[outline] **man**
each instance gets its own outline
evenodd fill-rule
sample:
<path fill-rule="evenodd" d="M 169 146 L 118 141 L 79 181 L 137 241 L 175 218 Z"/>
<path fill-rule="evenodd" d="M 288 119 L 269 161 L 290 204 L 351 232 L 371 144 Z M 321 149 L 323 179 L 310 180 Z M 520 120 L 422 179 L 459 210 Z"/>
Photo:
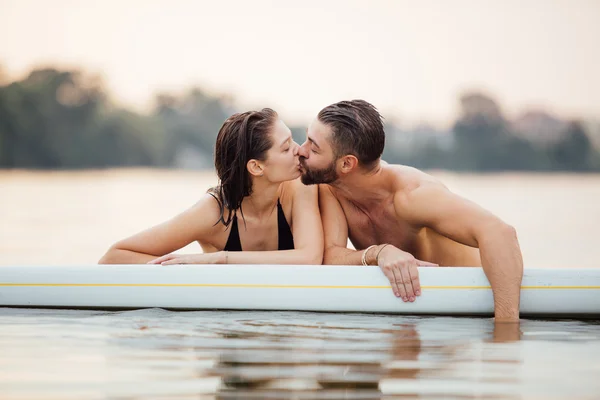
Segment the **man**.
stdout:
<path fill-rule="evenodd" d="M 320 205 L 325 236 L 324 264 L 361 265 L 378 265 L 389 280 L 396 296 L 411 302 L 421 293 L 417 266 L 437 265 L 446 266 L 482 266 L 493 290 L 496 322 L 516 322 L 519 318 L 519 305 L 523 263 L 515 229 L 481 207 L 454 194 L 434 178 L 416 169 L 405 166 L 388 164 L 381 160 L 385 139 L 382 119 L 375 107 L 363 100 L 341 101 L 324 108 L 308 128 L 306 141 L 299 150 L 303 184 L 327 184 L 319 187 Z M 345 248 L 349 237 L 357 251 Z"/>

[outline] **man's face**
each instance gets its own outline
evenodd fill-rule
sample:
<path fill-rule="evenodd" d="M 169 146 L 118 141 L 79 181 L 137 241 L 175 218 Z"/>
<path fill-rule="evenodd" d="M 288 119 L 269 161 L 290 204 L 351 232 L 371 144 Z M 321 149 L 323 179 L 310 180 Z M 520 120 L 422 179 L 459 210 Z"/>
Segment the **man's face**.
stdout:
<path fill-rule="evenodd" d="M 336 169 L 336 158 L 333 150 L 330 144 L 331 128 L 316 119 L 310 125 L 307 130 L 307 139 L 300 147 L 298 151 L 300 163 L 301 176 L 301 180 L 305 185 L 326 183 L 325 184 L 334 182 L 339 178 Z"/>

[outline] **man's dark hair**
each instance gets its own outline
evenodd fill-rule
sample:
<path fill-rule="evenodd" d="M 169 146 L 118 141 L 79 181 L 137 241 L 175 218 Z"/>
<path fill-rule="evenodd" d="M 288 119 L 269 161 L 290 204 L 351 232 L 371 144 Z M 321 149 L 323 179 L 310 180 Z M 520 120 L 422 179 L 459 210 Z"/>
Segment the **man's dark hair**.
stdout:
<path fill-rule="evenodd" d="M 385 134 L 383 126 L 383 119 L 376 108 L 371 104 L 363 100 L 352 100 L 339 102 L 326 107 L 319 112 L 317 119 L 332 128 L 331 144 L 336 158 L 349 154 L 355 155 L 360 163 L 369 170 L 382 155 L 385 143 Z"/>

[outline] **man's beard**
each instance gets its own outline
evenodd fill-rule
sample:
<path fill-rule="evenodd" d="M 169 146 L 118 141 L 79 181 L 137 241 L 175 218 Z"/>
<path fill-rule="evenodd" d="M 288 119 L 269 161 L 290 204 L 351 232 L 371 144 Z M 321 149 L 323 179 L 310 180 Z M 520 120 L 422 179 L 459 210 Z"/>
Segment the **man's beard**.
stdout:
<path fill-rule="evenodd" d="M 328 167 L 321 169 L 308 169 L 301 159 L 301 164 L 303 171 L 301 178 L 301 182 L 306 185 L 319 184 L 328 184 L 334 182 L 338 179 L 335 162 L 332 162 Z"/>

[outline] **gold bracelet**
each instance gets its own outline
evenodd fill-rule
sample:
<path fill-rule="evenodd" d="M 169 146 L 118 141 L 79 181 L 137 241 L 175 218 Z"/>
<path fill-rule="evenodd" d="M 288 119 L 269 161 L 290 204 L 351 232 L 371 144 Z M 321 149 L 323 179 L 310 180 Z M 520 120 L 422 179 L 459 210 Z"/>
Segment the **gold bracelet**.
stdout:
<path fill-rule="evenodd" d="M 383 245 L 379 251 L 377 252 L 376 259 L 375 257 L 377 264 L 378 262 L 378 258 L 380 254 L 385 247 L 389 245 L 389 243 L 385 244 L 383 244 Z"/>
<path fill-rule="evenodd" d="M 363 267 L 364 266 L 368 266 L 367 262 L 366 261 L 366 256 L 368 251 L 374 247 L 376 247 L 376 245 L 371 245 L 364 250 L 361 258 Z"/>

